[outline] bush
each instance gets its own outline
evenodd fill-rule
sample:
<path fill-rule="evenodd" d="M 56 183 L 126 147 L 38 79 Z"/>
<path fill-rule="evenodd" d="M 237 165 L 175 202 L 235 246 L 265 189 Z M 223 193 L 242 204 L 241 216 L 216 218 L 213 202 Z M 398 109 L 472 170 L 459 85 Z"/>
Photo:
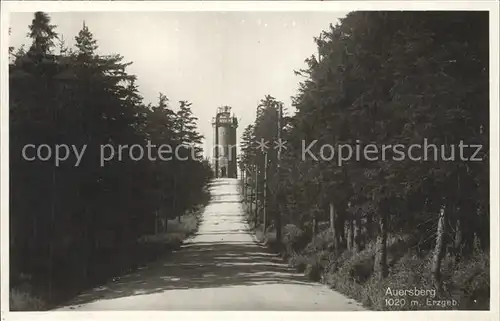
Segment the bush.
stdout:
<path fill-rule="evenodd" d="M 389 272 L 390 272 L 387 278 L 378 284 L 376 280 L 371 280 L 371 286 L 370 291 L 364 294 L 365 297 L 369 297 L 370 302 L 374 309 L 379 310 L 386 310 L 392 308 L 385 305 L 385 298 L 388 298 L 386 292 L 388 288 L 395 289 L 408 289 L 415 288 L 427 290 L 433 290 L 430 274 L 430 261 L 426 258 L 423 259 L 414 254 L 408 253 L 401 258 Z M 420 309 L 425 309 L 425 301 L 428 297 L 406 296 L 408 297 L 402 297 L 408 302 L 411 300 L 416 300 L 420 302 L 422 306 L 418 307 Z M 406 307 L 393 307 L 394 310 L 409 309 L 413 307 L 410 306 Z"/>
<path fill-rule="evenodd" d="M 303 273 L 305 270 L 307 266 L 308 261 L 307 257 L 306 257 L 302 255 L 292 255 L 289 260 L 289 265 L 293 267 L 297 270 L 298 273 Z"/>
<path fill-rule="evenodd" d="M 167 232 L 165 233 L 161 233 L 142 236 L 138 241 L 140 244 L 147 243 L 169 243 L 174 242 L 178 240 L 182 240 L 184 235 L 184 233 L 174 232 Z"/>
<path fill-rule="evenodd" d="M 434 307 L 425 305 L 427 297 L 403 297 L 407 302 L 418 301 L 418 305 L 407 304 L 403 306 L 387 306 L 385 299 L 393 297 L 387 294 L 387 289 L 416 289 L 432 290 L 431 263 L 432 251 L 423 256 L 415 250 L 415 238 L 410 235 L 388 235 L 387 250 L 388 276 L 382 280 L 372 278 L 375 256 L 375 240 L 367 243 L 362 251 L 355 253 L 346 250 L 341 253 L 335 253 L 333 235 L 328 229 L 313 237 L 311 241 L 306 245 L 306 233 L 295 225 L 289 224 L 283 228 L 283 241 L 290 266 L 296 269 L 298 273 L 303 273 L 310 281 L 323 281 L 338 291 L 360 302 L 365 306 L 377 310 L 443 309 L 443 307 Z M 485 310 L 489 309 L 489 259 L 487 254 L 476 253 L 473 259 L 465 260 L 456 265 L 452 257 L 444 257 L 442 264 L 442 271 L 443 291 L 439 297 L 429 299 L 442 300 L 454 300 L 459 304 L 448 309 L 478 309 Z M 260 229 L 256 230 L 257 238 L 273 249 L 276 244 L 274 225 L 267 228 L 265 233 Z"/>
<path fill-rule="evenodd" d="M 297 252 L 301 251 L 307 244 L 308 238 L 305 232 L 296 226 L 292 224 L 287 224 L 283 229 L 283 241 L 285 248 L 286 252 L 290 255 Z"/>
<path fill-rule="evenodd" d="M 264 243 L 274 249 L 277 247 L 276 236 L 276 232 L 274 228 L 274 225 L 271 225 L 267 227 L 265 232 L 264 235 Z"/>
<path fill-rule="evenodd" d="M 137 240 L 140 244 L 147 243 L 169 243 L 175 246 L 178 245 L 189 236 L 196 232 L 198 228 L 199 220 L 199 214 L 187 214 L 182 217 L 180 222 L 176 219 L 168 221 L 167 228 L 167 232 L 148 235 L 144 235 Z"/>
<path fill-rule="evenodd" d="M 426 306 L 426 298 L 442 300 L 454 300 L 459 304 L 448 309 L 480 309 L 485 310 L 489 309 L 489 260 L 487 254 L 480 254 L 471 259 L 461 262 L 456 266 L 444 259 L 442 265 L 443 291 L 437 298 L 417 296 L 400 297 L 409 302 L 415 299 L 420 305 L 392 306 L 386 306 L 385 299 L 391 297 L 386 294 L 387 289 L 416 289 L 432 290 L 431 263 L 432 251 L 423 258 L 406 249 L 406 254 L 400 257 L 401 249 L 401 244 L 396 248 L 397 254 L 392 253 L 394 247 L 388 247 L 388 262 L 391 256 L 399 258 L 390 269 L 388 277 L 381 281 L 372 278 L 375 251 L 373 241 L 362 251 L 355 254 L 345 251 L 331 265 L 324 276 L 326 282 L 340 292 L 359 301 L 366 306 L 376 310 L 442 309 L 443 307 Z"/>
<path fill-rule="evenodd" d="M 334 249 L 334 237 L 333 233 L 329 230 L 326 230 L 314 236 L 309 244 L 305 247 L 304 252 L 309 253 L 314 253 L 326 250 L 331 251 Z"/>
<path fill-rule="evenodd" d="M 260 242 L 264 243 L 266 241 L 266 237 L 264 231 L 263 231 L 261 226 L 258 227 L 254 229 L 256 230 L 254 230 L 257 241 Z"/>
<path fill-rule="evenodd" d="M 10 310 L 15 311 L 38 311 L 46 309 L 46 305 L 44 301 L 39 298 L 34 296 L 28 292 L 17 289 L 11 289 L 10 294 Z"/>
<path fill-rule="evenodd" d="M 200 217 L 200 212 L 194 213 L 187 214 L 182 216 L 180 222 L 177 220 L 169 220 L 167 226 L 167 233 L 173 233 L 178 232 L 186 234 L 184 235 L 189 235 L 197 231 Z"/>
<path fill-rule="evenodd" d="M 490 293 L 490 271 L 489 258 L 488 254 L 483 253 L 479 253 L 476 257 L 459 263 L 456 270 L 451 279 L 451 283 L 453 288 L 453 296 L 464 308 L 471 309 L 489 309 Z"/>
<path fill-rule="evenodd" d="M 275 232 L 275 229 L 273 224 L 269 224 L 271 225 L 267 226 L 266 230 L 266 234 Z"/>
<path fill-rule="evenodd" d="M 317 282 L 318 281 L 320 281 L 321 277 L 321 268 L 317 263 L 313 263 L 311 264 L 307 264 L 306 268 L 305 269 L 304 274 L 309 280 Z"/>

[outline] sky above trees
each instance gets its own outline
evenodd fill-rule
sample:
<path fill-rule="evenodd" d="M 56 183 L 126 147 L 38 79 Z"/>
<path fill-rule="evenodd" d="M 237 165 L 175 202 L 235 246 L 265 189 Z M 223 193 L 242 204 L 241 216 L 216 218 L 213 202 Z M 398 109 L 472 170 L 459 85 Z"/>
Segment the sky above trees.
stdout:
<path fill-rule="evenodd" d="M 204 147 L 207 152 L 212 144 L 212 133 L 211 120 L 218 106 L 231 105 L 240 122 L 238 139 L 246 126 L 254 121 L 257 104 L 267 94 L 271 94 L 292 110 L 290 97 L 296 94 L 300 79 L 293 71 L 306 67 L 304 60 L 317 52 L 313 38 L 328 28 L 330 23 L 336 24 L 347 13 L 317 12 L 166 12 L 149 13 L 115 12 L 91 12 L 49 13 L 58 34 L 63 36 L 67 45 L 74 46 L 74 40 L 84 21 L 97 41 L 99 53 L 106 54 L 120 53 L 126 60 L 134 63 L 127 70 L 138 77 L 137 84 L 145 102 L 156 102 L 161 91 L 176 105 L 179 99 L 192 102 L 192 110 L 199 119 L 198 124 L 200 131 L 205 137 Z M 29 47 L 30 42 L 26 35 L 28 26 L 33 18 L 33 13 L 14 13 L 11 17 L 11 45 L 17 48 L 24 43 Z"/>

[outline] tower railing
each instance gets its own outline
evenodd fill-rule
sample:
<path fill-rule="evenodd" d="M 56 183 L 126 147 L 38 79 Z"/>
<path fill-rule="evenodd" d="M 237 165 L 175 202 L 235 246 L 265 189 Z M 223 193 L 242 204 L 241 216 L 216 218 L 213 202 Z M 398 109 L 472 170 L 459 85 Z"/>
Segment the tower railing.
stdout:
<path fill-rule="evenodd" d="M 236 129 L 238 126 L 237 118 L 233 115 L 231 116 L 231 106 L 222 106 L 217 108 L 217 114 L 212 120 L 212 125 L 214 128 L 214 143 L 215 145 L 213 149 L 214 153 L 214 166 L 215 178 L 220 177 L 221 173 L 225 173 L 227 177 L 237 177 L 237 162 L 235 148 L 236 150 Z M 223 137 L 220 137 L 220 128 L 225 128 Z M 224 145 L 221 150 L 221 144 Z M 223 157 L 225 161 L 221 161 Z M 231 148 L 228 148 L 230 144 Z"/>

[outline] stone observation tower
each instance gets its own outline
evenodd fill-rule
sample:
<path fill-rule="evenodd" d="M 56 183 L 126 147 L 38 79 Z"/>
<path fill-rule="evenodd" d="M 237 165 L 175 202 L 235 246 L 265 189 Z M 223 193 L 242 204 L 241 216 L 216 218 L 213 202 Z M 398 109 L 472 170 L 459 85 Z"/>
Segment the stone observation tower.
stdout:
<path fill-rule="evenodd" d="M 237 161 L 236 138 L 236 131 L 238 124 L 237 120 L 233 113 L 231 117 L 231 107 L 227 106 L 217 108 L 217 115 L 212 120 L 212 125 L 214 129 L 214 146 L 213 150 L 214 154 L 213 161 L 213 167 L 216 178 L 220 177 L 237 178 Z"/>

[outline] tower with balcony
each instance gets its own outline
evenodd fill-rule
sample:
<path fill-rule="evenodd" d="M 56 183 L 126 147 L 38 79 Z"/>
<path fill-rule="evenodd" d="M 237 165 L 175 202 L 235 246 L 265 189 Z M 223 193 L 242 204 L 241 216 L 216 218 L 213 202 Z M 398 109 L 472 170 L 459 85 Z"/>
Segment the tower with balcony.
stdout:
<path fill-rule="evenodd" d="M 212 164 L 216 178 L 220 178 L 224 177 L 231 178 L 237 178 L 237 159 L 236 136 L 236 132 L 238 124 L 237 120 L 233 113 L 231 116 L 231 107 L 227 106 L 218 107 L 216 115 L 212 120 L 212 125 L 214 129 L 214 133 L 213 164 Z"/>

